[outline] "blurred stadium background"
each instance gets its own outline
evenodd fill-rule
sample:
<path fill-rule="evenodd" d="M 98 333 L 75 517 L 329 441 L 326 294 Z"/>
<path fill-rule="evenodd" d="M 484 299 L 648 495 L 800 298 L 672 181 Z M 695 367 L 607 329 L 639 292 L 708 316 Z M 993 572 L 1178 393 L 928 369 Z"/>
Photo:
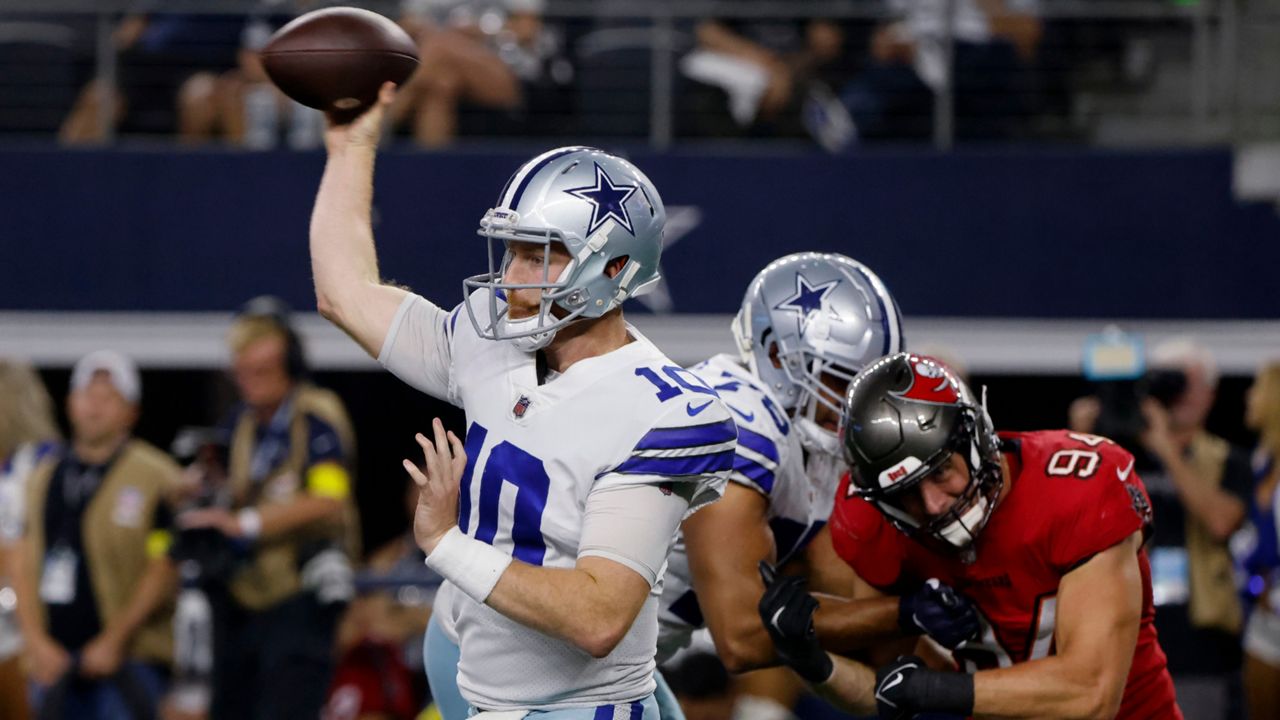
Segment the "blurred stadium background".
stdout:
<path fill-rule="evenodd" d="M 902 306 L 909 347 L 944 352 L 987 388 L 996 425 L 1011 429 L 1064 426 L 1069 402 L 1090 389 L 1080 370 L 1086 338 L 1113 323 L 1151 343 L 1189 334 L 1213 351 L 1224 375 L 1208 428 L 1245 447 L 1254 441 L 1243 426 L 1243 394 L 1260 362 L 1280 357 L 1280 4 L 1272 0 L 739 0 L 491 0 L 351 3 L 465 36 L 517 88 L 509 98 L 475 98 L 457 90 L 443 102 L 457 112 L 441 126 L 409 108 L 379 161 L 374 219 L 384 273 L 445 305 L 460 299 L 461 278 L 486 262 L 474 227 L 511 171 L 528 156 L 559 143 L 590 143 L 627 154 L 662 190 L 671 215 L 660 291 L 629 310 L 635 323 L 680 363 L 730 349 L 728 324 L 749 279 L 770 259 L 800 249 L 844 252 L 878 271 Z M 290 302 L 318 383 L 336 390 L 348 404 L 359 438 L 358 494 L 367 549 L 402 531 L 400 458 L 413 452 L 412 435 L 439 412 L 458 422 L 455 412 L 402 386 L 314 313 L 306 246 L 309 211 L 323 161 L 315 116 L 280 103 L 256 77 L 252 52 L 289 16 L 326 4 L 280 0 L 2 0 L 0 21 L 0 354 L 32 360 L 61 406 L 72 363 L 104 346 L 131 355 L 145 371 L 140 436 L 166 448 L 181 426 L 214 424 L 233 403 L 225 338 L 235 308 L 265 292 Z M 882 31 L 894 22 L 934 49 L 918 70 Z M 724 32 L 760 50 L 725 60 Z"/>

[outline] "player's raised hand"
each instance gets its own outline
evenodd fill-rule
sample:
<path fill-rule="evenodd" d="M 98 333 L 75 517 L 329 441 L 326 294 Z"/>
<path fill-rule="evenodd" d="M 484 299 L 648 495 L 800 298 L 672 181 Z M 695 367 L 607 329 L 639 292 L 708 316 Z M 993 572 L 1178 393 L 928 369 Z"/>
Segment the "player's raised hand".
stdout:
<path fill-rule="evenodd" d="M 464 445 L 453 432 L 446 432 L 441 421 L 437 417 L 433 422 L 431 440 L 419 432 L 415 438 L 424 453 L 422 469 L 406 458 L 402 464 L 418 486 L 418 501 L 415 512 L 414 525 L 415 541 L 429 555 L 445 534 L 457 524 L 459 482 L 467 461 Z"/>
<path fill-rule="evenodd" d="M 396 96 L 396 84 L 386 81 L 380 88 L 377 103 L 354 119 L 337 115 L 333 113 L 326 113 L 327 128 L 325 132 L 325 145 L 330 153 L 352 146 L 376 148 L 380 138 L 385 121 L 387 109 L 394 101 Z"/>
<path fill-rule="evenodd" d="M 759 568 L 766 589 L 757 607 L 765 627 L 774 643 L 778 656 L 799 675 L 810 683 L 819 684 L 828 680 L 834 672 L 834 664 L 817 640 L 812 618 L 819 604 L 805 589 L 805 578 L 797 576 L 778 578 L 773 567 L 761 560 Z"/>
<path fill-rule="evenodd" d="M 962 643 L 977 636 L 981 629 L 981 623 L 976 610 L 969 600 L 935 578 L 931 578 L 913 593 L 904 596 L 899 600 L 899 627 L 907 634 L 926 634 L 949 649 L 955 649 Z"/>

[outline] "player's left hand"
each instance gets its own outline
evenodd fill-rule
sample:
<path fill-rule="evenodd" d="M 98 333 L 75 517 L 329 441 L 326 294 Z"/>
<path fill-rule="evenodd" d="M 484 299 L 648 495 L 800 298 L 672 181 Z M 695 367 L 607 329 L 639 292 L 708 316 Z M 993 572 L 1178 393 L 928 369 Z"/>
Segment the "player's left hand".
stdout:
<path fill-rule="evenodd" d="M 433 440 L 419 433 L 414 437 L 423 451 L 424 461 L 421 470 L 407 458 L 402 464 L 418 486 L 419 493 L 414 520 L 415 539 L 420 548 L 429 555 L 447 532 L 457 524 L 458 498 L 460 479 L 465 469 L 467 460 L 464 445 L 454 433 L 445 431 L 442 423 L 437 417 L 433 422 Z"/>
<path fill-rule="evenodd" d="M 973 676 L 967 674 L 951 672 L 942 672 L 929 669 L 921 658 L 909 655 L 899 657 L 893 662 L 877 670 L 875 696 L 879 717 L 895 720 L 907 720 L 915 717 L 920 713 L 952 713 L 968 717 L 973 711 Z"/>
<path fill-rule="evenodd" d="M 899 626 L 905 633 L 925 633 L 947 648 L 954 650 L 962 643 L 977 636 L 981 629 L 981 623 L 972 603 L 949 586 L 931 577 L 916 591 L 901 598 L 899 606 Z"/>
<path fill-rule="evenodd" d="M 819 604 L 805 589 L 805 578 L 796 576 L 777 578 L 773 567 L 761 560 L 759 569 L 766 588 L 758 607 L 763 623 L 773 642 L 780 659 L 809 683 L 819 684 L 829 680 L 834 670 L 834 664 L 817 639 L 812 618 Z"/>

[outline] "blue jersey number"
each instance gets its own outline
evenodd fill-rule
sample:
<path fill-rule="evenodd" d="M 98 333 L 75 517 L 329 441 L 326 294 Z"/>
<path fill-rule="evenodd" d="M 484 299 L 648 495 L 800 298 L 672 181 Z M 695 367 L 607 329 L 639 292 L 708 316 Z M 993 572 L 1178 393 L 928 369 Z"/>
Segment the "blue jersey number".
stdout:
<path fill-rule="evenodd" d="M 767 393 L 757 385 L 748 384 L 760 394 L 763 405 L 780 432 L 786 434 L 789 428 L 789 422 L 785 413 L 779 409 Z M 723 384 L 719 384 L 714 387 L 718 391 L 725 391 L 736 392 L 740 390 L 743 383 L 728 372 L 722 372 L 720 376 L 731 380 Z"/>
<path fill-rule="evenodd" d="M 471 508 L 471 488 L 477 459 L 487 437 L 487 430 L 474 421 L 467 432 L 466 444 L 467 462 L 460 484 L 459 511 L 459 527 L 463 532 L 492 545 L 498 528 L 501 492 L 504 481 L 517 488 L 511 533 L 514 546 L 513 558 L 535 565 L 542 565 L 546 552 L 546 544 L 541 531 L 541 520 L 546 507 L 550 481 L 542 461 L 505 440 L 491 449 L 480 480 L 480 495 L 476 526 L 473 533 L 469 532 Z"/>
<path fill-rule="evenodd" d="M 705 385 L 698 377 L 687 370 L 676 366 L 664 366 L 660 369 L 669 378 L 677 384 L 675 385 L 668 383 L 651 368 L 644 367 L 635 369 L 635 375 L 645 378 L 659 390 L 656 394 L 657 399 L 662 402 L 681 395 L 684 389 L 694 393 L 717 396 L 716 391 Z"/>

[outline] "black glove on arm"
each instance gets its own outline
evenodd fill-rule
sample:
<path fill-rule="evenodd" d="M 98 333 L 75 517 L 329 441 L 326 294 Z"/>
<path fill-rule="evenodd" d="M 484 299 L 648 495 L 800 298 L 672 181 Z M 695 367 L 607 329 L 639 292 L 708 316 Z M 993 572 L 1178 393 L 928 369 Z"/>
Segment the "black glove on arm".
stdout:
<path fill-rule="evenodd" d="M 931 578 L 913 593 L 900 597 L 898 620 L 899 628 L 906 634 L 926 634 L 949 649 L 954 649 L 964 642 L 977 636 L 982 628 L 978 614 L 969 600 L 935 578 Z"/>
<path fill-rule="evenodd" d="M 762 560 L 760 570 L 766 588 L 759 604 L 761 619 L 773 642 L 780 659 L 809 683 L 820 684 L 829 679 L 834 671 L 833 662 L 818 642 L 813 623 L 813 616 L 819 603 L 805 591 L 805 579 L 801 577 L 777 578 L 772 567 Z"/>
<path fill-rule="evenodd" d="M 921 659 L 915 656 L 900 656 L 892 663 L 881 668 L 877 673 L 875 697 L 880 718 L 895 720 L 907 720 L 922 712 L 950 713 L 968 717 L 973 712 L 974 692 L 973 676 L 965 673 L 941 672 L 929 669 Z"/>

